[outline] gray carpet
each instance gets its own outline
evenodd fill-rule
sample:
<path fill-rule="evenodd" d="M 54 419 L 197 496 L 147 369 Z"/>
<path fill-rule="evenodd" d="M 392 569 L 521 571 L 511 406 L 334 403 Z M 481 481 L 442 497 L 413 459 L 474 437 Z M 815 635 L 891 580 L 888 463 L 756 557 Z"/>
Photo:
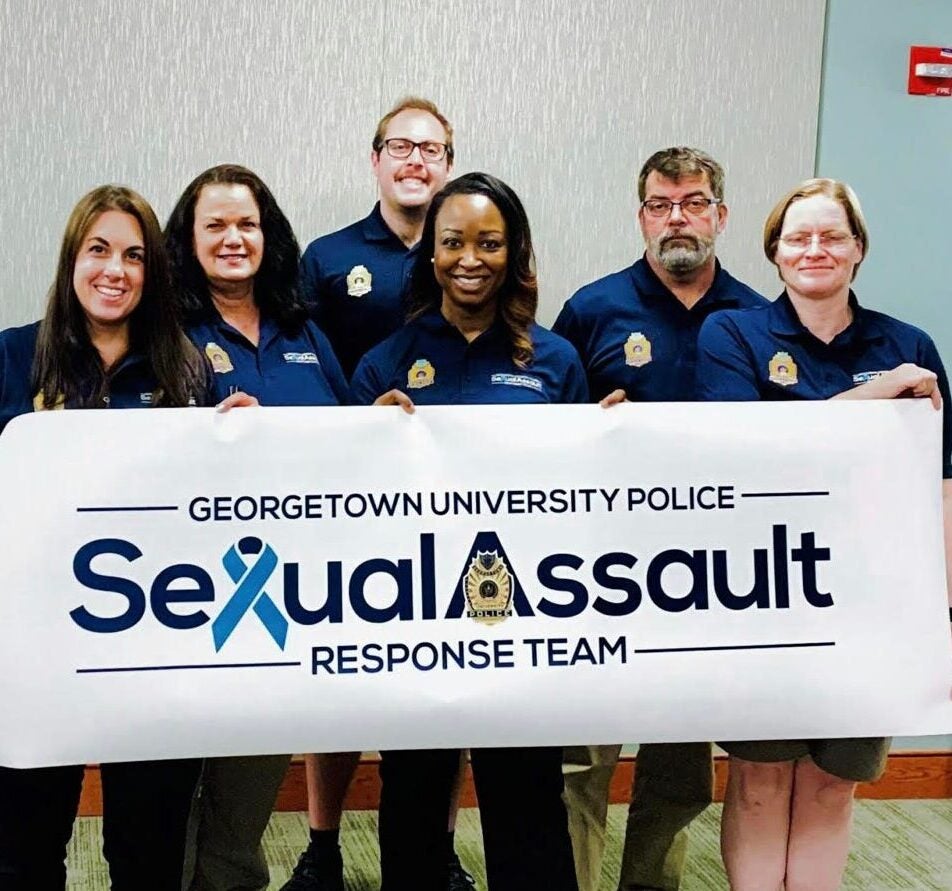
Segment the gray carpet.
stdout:
<path fill-rule="evenodd" d="M 857 801 L 853 848 L 843 888 L 858 891 L 950 891 L 952 887 L 952 800 L 933 801 Z M 379 877 L 377 866 L 376 820 L 375 812 L 348 812 L 342 834 L 345 848 L 346 878 L 349 891 L 376 891 Z M 695 823 L 683 891 L 728 891 L 719 855 L 718 842 L 720 806 L 713 806 Z M 69 854 L 70 888 L 76 891 L 106 891 L 108 884 L 100 853 L 98 818 L 84 818 L 78 820 Z M 276 890 L 286 879 L 308 837 L 304 814 L 275 814 L 264 837 L 273 879 L 270 888 Z M 481 891 L 485 891 L 485 878 L 480 845 L 478 811 L 469 809 L 461 811 L 457 833 L 457 849 L 465 864 L 476 878 Z M 625 808 L 619 805 L 609 808 L 610 840 L 603 869 L 601 891 L 614 891 L 620 860 L 621 834 L 624 830 Z"/>

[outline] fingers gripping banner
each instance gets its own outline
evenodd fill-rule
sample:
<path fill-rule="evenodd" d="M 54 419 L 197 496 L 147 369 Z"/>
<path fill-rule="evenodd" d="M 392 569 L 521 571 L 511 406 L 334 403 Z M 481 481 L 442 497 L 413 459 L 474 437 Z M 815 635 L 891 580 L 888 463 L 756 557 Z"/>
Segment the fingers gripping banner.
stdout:
<path fill-rule="evenodd" d="M 0 764 L 19 766 L 201 755 L 387 748 L 910 734 L 952 732 L 950 637 L 946 611 L 939 469 L 939 416 L 928 404 L 904 400 L 886 403 L 661 405 L 419 408 L 414 416 L 383 408 L 108 411 L 43 413 L 16 419 L 0 438 L 0 504 L 5 540 L 0 647 Z"/>

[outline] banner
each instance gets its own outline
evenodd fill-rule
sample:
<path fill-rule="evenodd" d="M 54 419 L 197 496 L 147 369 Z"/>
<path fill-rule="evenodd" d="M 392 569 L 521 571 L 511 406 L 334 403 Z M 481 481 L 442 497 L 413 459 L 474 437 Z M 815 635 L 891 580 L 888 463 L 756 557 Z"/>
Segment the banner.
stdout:
<path fill-rule="evenodd" d="M 415 415 L 379 408 L 104 411 L 51 412 L 19 417 L 0 438 L 4 564 L 0 634 L 0 764 L 16 766 L 205 755 L 396 748 L 925 734 L 952 731 L 952 652 L 946 609 L 940 482 L 940 415 L 925 401 L 782 404 L 625 404 L 607 411 L 595 406 L 420 407 Z"/>

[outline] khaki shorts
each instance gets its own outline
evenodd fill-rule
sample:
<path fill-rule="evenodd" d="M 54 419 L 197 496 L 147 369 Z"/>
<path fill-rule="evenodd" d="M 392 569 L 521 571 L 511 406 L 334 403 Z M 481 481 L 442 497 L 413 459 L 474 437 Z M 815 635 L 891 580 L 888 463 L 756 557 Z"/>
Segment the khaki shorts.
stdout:
<path fill-rule="evenodd" d="M 891 740 L 890 738 L 841 738 L 834 739 L 722 742 L 718 744 L 731 755 L 744 760 L 755 762 L 779 762 L 795 760 L 808 756 L 824 771 L 841 779 L 857 782 L 872 782 L 880 778 L 884 771 Z"/>

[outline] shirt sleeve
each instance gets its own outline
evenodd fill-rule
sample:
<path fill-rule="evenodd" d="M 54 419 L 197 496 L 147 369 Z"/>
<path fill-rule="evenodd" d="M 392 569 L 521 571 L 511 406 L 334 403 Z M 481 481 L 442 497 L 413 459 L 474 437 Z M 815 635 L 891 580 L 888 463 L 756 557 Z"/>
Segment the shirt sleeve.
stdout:
<path fill-rule="evenodd" d="M 952 398 L 950 394 L 949 381 L 937 349 L 931 338 L 926 336 L 920 350 L 919 364 L 937 375 L 942 401 L 942 426 L 943 430 L 942 439 L 942 473 L 943 479 L 952 479 Z"/>
<path fill-rule="evenodd" d="M 299 295 L 307 310 L 310 317 L 322 330 L 326 321 L 326 302 L 321 291 L 321 284 L 322 276 L 316 242 L 312 242 L 305 251 L 300 264 L 298 284 Z"/>
<path fill-rule="evenodd" d="M 18 344 L 13 337 L 6 333 L 0 334 L 0 433 L 12 419 L 31 410 L 32 406 L 29 390 L 33 358 L 32 354 L 18 348 Z"/>
<path fill-rule="evenodd" d="M 352 392 L 329 340 L 314 322 L 308 322 L 306 327 L 309 337 L 314 345 L 319 361 L 330 386 L 341 405 L 348 405 L 353 404 L 354 400 Z"/>
<path fill-rule="evenodd" d="M 566 404 L 584 404 L 590 401 L 587 377 L 577 354 L 573 348 L 571 360 L 563 379 L 562 390 L 560 394 L 560 402 Z"/>
<path fill-rule="evenodd" d="M 699 333 L 695 388 L 697 401 L 759 401 L 761 397 L 753 357 L 741 337 L 729 315 L 725 313 L 713 313 L 703 324 Z"/>
<path fill-rule="evenodd" d="M 568 300 L 563 306 L 552 327 L 552 331 L 570 342 L 580 357 L 584 356 L 585 339 L 582 334 L 577 315 Z"/>
<path fill-rule="evenodd" d="M 354 403 L 358 405 L 371 405 L 381 395 L 386 391 L 386 386 L 378 368 L 371 359 L 371 353 L 367 353 L 360 361 L 351 380 L 350 388 L 353 395 Z"/>

